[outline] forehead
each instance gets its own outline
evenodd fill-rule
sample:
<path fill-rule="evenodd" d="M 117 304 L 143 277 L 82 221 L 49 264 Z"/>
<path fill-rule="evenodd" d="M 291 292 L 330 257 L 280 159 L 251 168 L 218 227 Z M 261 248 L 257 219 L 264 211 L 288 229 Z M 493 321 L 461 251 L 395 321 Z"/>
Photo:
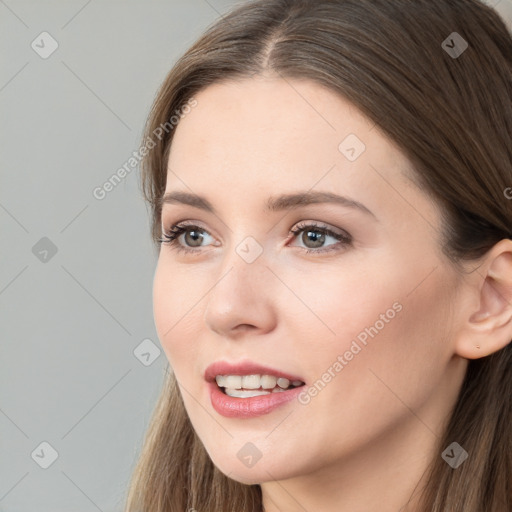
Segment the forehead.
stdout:
<path fill-rule="evenodd" d="M 378 210 L 383 188 L 391 186 L 398 190 L 407 186 L 401 173 L 410 166 L 404 155 L 357 108 L 341 96 L 312 81 L 275 78 L 258 78 L 212 84 L 194 96 L 198 103 L 177 125 L 169 157 L 166 191 L 181 190 L 218 198 L 222 201 L 248 203 L 259 194 L 265 198 L 276 193 L 316 188 L 356 196 L 359 201 L 375 203 Z"/>
<path fill-rule="evenodd" d="M 368 120 L 354 107 L 340 96 L 316 83 L 305 80 L 287 80 L 272 78 L 265 78 L 213 84 L 196 95 L 197 105 L 177 126 L 171 151 L 171 161 L 185 159 L 221 161 L 233 163 L 243 159 L 244 167 L 250 167 L 250 162 L 271 164 L 278 157 L 281 163 L 286 159 L 320 163 L 340 156 L 338 145 L 350 134 L 355 134 L 361 141 L 368 142 L 373 123 Z"/>

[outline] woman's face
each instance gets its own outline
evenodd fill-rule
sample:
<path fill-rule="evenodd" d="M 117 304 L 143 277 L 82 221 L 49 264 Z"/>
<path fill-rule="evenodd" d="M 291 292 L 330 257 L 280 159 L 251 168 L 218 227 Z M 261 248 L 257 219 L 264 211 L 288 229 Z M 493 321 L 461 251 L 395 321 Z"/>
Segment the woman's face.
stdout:
<path fill-rule="evenodd" d="M 457 276 L 440 251 L 440 212 L 432 202 L 406 178 L 410 165 L 402 153 L 350 103 L 312 81 L 258 78 L 212 85 L 195 96 L 198 103 L 177 125 L 168 164 L 166 193 L 194 194 L 203 197 L 202 207 L 175 199 L 163 205 L 162 228 L 165 233 L 176 224 L 194 225 L 174 239 L 176 245 L 162 244 L 154 280 L 154 316 L 159 339 L 179 383 L 186 410 L 197 433 L 216 466 L 229 477 L 249 484 L 280 480 L 325 470 L 364 456 L 370 464 L 392 451 L 396 462 L 412 457 L 405 439 L 424 446 L 430 445 L 442 427 L 459 389 L 466 363 L 454 355 L 451 314 L 459 301 Z M 286 376 L 304 383 L 300 388 L 269 392 L 274 387 L 286 389 Z M 218 375 L 234 376 L 219 383 L 230 389 L 227 395 L 213 379 Z M 239 387 L 260 389 L 259 397 L 247 397 L 254 392 L 235 389 Z M 321 194 L 345 196 L 336 202 Z M 243 379 L 240 375 L 269 375 Z M 233 367 L 209 366 L 221 362 Z"/>

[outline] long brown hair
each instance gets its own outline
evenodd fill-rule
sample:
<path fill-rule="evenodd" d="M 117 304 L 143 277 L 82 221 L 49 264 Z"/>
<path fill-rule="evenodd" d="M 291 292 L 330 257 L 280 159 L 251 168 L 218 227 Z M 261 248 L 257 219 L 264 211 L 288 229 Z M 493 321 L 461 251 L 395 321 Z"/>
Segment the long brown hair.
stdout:
<path fill-rule="evenodd" d="M 309 79 L 327 87 L 348 100 L 379 127 L 400 149 L 413 165 L 413 180 L 443 208 L 442 250 L 457 269 L 460 262 L 477 259 L 503 238 L 512 238 L 512 203 L 503 193 L 512 183 L 512 37 L 502 19 L 493 9 L 476 0 L 254 0 L 237 6 L 209 27 L 191 48 L 180 58 L 163 82 L 146 124 L 144 140 L 154 142 L 142 163 L 142 191 L 152 210 L 152 233 L 156 248 L 161 235 L 160 200 L 165 190 L 167 158 L 175 129 L 169 118 L 186 113 L 183 106 L 199 91 L 216 82 L 247 78 L 262 71 L 272 72 L 286 79 Z M 512 343 L 490 356 L 470 361 L 457 403 L 438 446 L 439 455 L 431 462 L 420 512 L 499 512 L 512 511 Z M 128 492 L 125 512 L 183 512 L 192 509 L 203 512 L 262 512 L 261 486 L 241 484 L 225 476 L 213 464 L 189 421 L 175 378 L 169 372 L 152 417 Z M 468 460 L 454 471 L 441 457 L 442 450 L 456 440 L 469 454 Z M 458 57 L 446 49 L 454 45 L 454 31 L 469 45 Z"/>

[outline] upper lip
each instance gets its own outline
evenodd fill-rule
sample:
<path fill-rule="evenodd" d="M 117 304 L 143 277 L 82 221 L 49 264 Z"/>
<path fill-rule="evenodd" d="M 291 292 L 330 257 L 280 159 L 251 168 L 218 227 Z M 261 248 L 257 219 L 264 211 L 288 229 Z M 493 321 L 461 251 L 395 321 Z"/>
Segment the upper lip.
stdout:
<path fill-rule="evenodd" d="M 217 361 L 211 364 L 206 368 L 204 376 L 207 382 L 214 382 L 217 375 L 253 375 L 257 374 L 262 375 L 272 375 L 278 377 L 284 377 L 291 381 L 299 381 L 304 382 L 304 379 L 300 377 L 278 369 L 258 364 L 252 361 L 248 360 L 236 363 L 231 363 L 224 361 Z"/>

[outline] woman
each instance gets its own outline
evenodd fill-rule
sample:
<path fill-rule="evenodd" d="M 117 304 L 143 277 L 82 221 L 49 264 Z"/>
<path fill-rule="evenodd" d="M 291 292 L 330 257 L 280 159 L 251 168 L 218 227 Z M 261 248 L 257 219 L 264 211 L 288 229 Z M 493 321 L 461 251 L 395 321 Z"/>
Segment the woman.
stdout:
<path fill-rule="evenodd" d="M 476 0 L 256 0 L 240 5 L 210 27 L 174 66 L 157 96 L 146 127 L 142 189 L 152 209 L 154 238 L 160 249 L 154 280 L 154 317 L 159 338 L 172 369 L 162 391 L 130 486 L 126 512 L 210 512 L 345 511 L 503 512 L 512 510 L 512 143 L 512 39 L 498 13 Z"/>

